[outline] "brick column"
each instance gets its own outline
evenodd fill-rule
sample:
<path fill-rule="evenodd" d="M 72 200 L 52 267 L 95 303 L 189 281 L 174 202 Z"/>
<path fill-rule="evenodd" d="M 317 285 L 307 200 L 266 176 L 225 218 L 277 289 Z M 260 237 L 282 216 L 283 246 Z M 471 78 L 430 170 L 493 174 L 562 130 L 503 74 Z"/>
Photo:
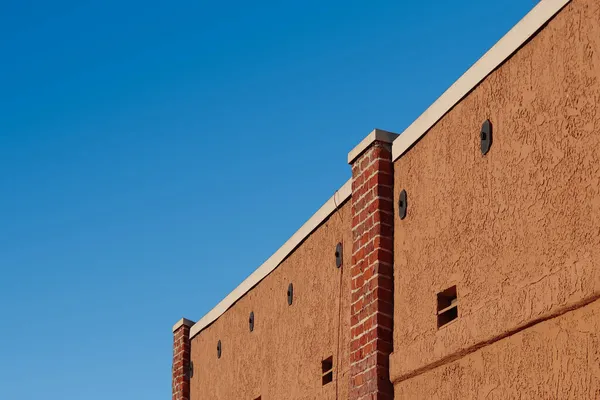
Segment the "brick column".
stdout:
<path fill-rule="evenodd" d="M 173 334 L 174 338 L 173 345 L 172 385 L 172 400 L 190 400 L 190 384 L 189 369 L 191 354 L 191 342 L 189 338 L 190 328 L 194 325 L 193 321 L 182 318 L 173 327 Z"/>
<path fill-rule="evenodd" d="M 348 161 L 352 168 L 352 228 L 353 238 L 351 275 L 352 279 L 351 308 L 351 364 L 349 400 L 368 400 L 393 399 L 393 387 L 389 379 L 389 356 L 393 349 L 393 181 L 393 165 L 391 151 L 391 143 L 398 135 L 376 129 L 349 154 Z"/>

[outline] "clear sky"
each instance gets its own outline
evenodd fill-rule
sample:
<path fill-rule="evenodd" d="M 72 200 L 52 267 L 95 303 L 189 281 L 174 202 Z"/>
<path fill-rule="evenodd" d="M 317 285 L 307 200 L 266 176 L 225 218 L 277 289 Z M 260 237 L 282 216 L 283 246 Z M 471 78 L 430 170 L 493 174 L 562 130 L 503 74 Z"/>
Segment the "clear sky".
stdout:
<path fill-rule="evenodd" d="M 169 399 L 171 389 L 172 325 L 181 317 L 198 320 L 285 242 L 350 176 L 346 153 L 375 127 L 400 133 L 535 4 L 533 0 L 325 1 L 156 1 L 148 0 L 56 1 L 25 0 L 0 3 L 0 400 L 70 400 Z"/>

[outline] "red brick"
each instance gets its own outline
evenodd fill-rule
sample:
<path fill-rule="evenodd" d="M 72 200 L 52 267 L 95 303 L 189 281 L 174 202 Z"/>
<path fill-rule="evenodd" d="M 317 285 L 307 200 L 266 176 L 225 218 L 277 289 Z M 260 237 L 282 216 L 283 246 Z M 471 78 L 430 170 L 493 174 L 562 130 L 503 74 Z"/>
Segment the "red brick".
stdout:
<path fill-rule="evenodd" d="M 392 385 L 388 382 L 389 355 L 392 350 L 392 321 L 387 315 L 393 315 L 393 201 L 393 166 L 389 145 L 376 142 L 355 160 L 352 167 L 353 178 L 352 213 L 352 231 L 353 235 L 351 275 L 352 279 L 351 328 L 351 362 L 349 400 L 390 398 Z"/>
<path fill-rule="evenodd" d="M 183 325 L 174 332 L 172 377 L 172 400 L 189 400 L 190 386 L 189 378 L 186 373 L 186 369 L 190 362 L 191 346 L 189 338 L 190 327 Z"/>

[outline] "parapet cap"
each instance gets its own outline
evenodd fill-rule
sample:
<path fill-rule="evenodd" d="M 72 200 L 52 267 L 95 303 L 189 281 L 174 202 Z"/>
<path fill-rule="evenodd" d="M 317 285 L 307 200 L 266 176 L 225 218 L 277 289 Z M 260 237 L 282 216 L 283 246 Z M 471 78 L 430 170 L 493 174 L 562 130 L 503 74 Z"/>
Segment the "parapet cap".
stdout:
<path fill-rule="evenodd" d="M 398 134 L 379 129 L 375 129 L 366 137 L 352 150 L 348 154 L 348 163 L 350 164 L 366 150 L 373 142 L 377 141 L 391 144 L 399 135 Z"/>
<path fill-rule="evenodd" d="M 174 332 L 183 326 L 186 326 L 190 328 L 195 324 L 195 322 L 185 318 L 182 318 L 173 326 L 172 331 Z"/>

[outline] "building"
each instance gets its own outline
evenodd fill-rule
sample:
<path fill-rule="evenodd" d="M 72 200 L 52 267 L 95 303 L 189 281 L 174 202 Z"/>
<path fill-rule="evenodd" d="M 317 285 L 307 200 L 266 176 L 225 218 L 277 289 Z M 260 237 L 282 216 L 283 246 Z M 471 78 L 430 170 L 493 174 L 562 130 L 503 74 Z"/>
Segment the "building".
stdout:
<path fill-rule="evenodd" d="M 352 176 L 292 237 L 234 291 L 196 323 L 182 318 L 174 327 L 173 400 L 396 399 L 600 399 L 600 131 L 600 2 L 596 0 L 543 0 L 400 135 L 374 129 L 348 156 Z"/>

